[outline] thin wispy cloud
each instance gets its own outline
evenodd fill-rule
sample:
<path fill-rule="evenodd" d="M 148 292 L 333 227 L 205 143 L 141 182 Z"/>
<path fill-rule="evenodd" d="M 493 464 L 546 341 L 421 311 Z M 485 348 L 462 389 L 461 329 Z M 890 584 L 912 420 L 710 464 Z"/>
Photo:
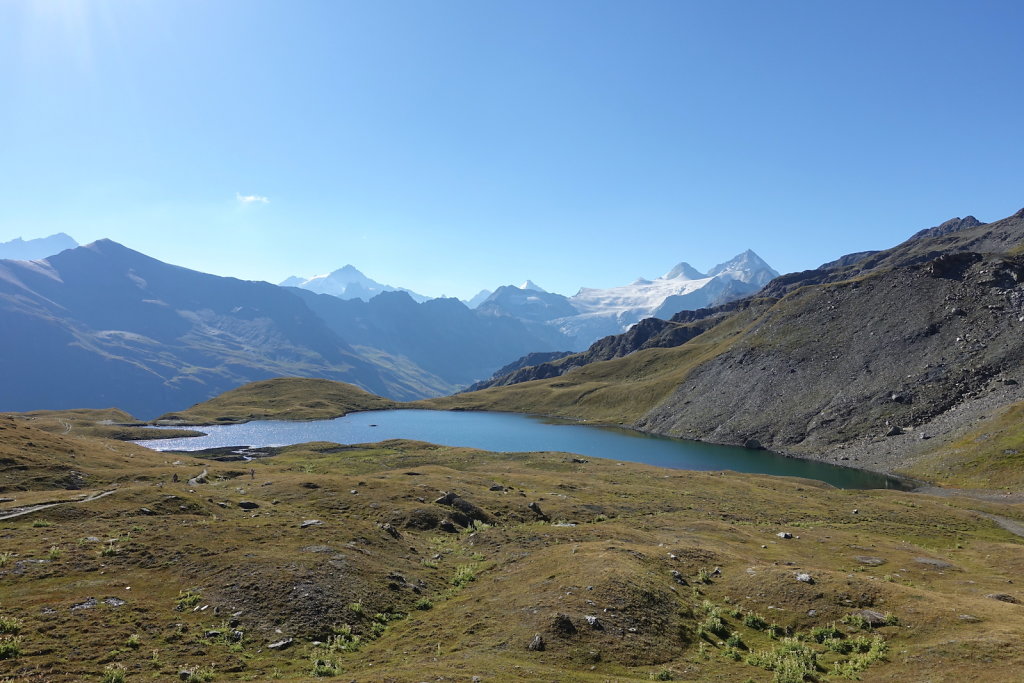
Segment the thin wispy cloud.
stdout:
<path fill-rule="evenodd" d="M 244 195 L 240 193 L 236 193 L 236 200 L 244 204 L 249 204 L 258 203 L 267 204 L 271 202 L 268 197 L 260 195 Z"/>

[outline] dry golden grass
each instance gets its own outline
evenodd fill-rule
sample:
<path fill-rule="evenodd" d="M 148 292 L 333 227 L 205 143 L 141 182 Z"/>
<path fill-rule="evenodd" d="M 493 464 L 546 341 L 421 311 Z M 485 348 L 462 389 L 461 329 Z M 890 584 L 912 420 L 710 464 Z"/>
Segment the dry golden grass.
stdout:
<path fill-rule="evenodd" d="M 0 510 L 81 495 L 49 486 L 52 466 L 71 455 L 94 489 L 117 491 L 92 502 L 71 502 L 1 522 L 0 618 L 19 622 L 20 656 L 0 660 L 0 680 L 97 681 L 107 665 L 125 666 L 129 680 L 173 680 L 185 668 L 214 672 L 214 680 L 313 680 L 313 657 L 344 680 L 538 680 L 647 680 L 660 674 L 679 680 L 771 681 L 774 673 L 732 658 L 720 638 L 697 632 L 710 607 L 751 650 L 777 650 L 782 642 L 742 622 L 752 612 L 798 635 L 836 621 L 846 640 L 878 634 L 889 651 L 859 674 L 866 681 L 1014 680 L 1024 662 L 1024 608 L 985 596 L 1001 593 L 1021 597 L 1014 582 L 1024 570 L 1023 542 L 976 512 L 1024 519 L 1023 507 L 885 491 L 840 491 L 815 482 L 729 473 L 685 472 L 595 459 L 581 463 L 562 453 L 498 454 L 403 441 L 354 446 L 321 443 L 293 446 L 253 463 L 222 463 L 148 451 L 134 445 L 45 432 L 9 417 L 3 423 L 8 498 Z M 450 490 L 482 509 L 492 523 L 450 534 L 429 526 L 456 512 L 432 501 Z M 893 613 L 901 623 L 861 632 L 841 619 L 863 607 Z M 327 650 L 312 643 L 347 631 L 364 639 L 357 651 Z M 815 644 L 824 681 L 850 658 Z M 288 636 L 296 639 L 287 650 L 269 650 L 267 645 Z M 205 469 L 210 483 L 189 486 L 185 481 Z M 543 652 L 526 649 L 537 633 L 546 641 Z M 542 521 L 526 505 L 536 501 L 551 521 Z M 813 575 L 814 585 L 795 580 L 798 571 Z M 588 625 L 586 616 L 597 616 L 601 629 Z"/>

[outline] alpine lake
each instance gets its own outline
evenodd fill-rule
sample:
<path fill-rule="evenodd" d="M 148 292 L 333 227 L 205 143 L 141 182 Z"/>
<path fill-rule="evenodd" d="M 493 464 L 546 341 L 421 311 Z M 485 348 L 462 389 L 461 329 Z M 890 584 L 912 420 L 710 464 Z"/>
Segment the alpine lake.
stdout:
<path fill-rule="evenodd" d="M 814 479 L 844 489 L 912 489 L 912 484 L 884 474 L 790 457 L 768 451 L 717 445 L 652 435 L 621 428 L 587 425 L 544 417 L 512 413 L 415 410 L 353 412 L 337 419 L 310 421 L 255 421 L 239 424 L 196 427 L 205 436 L 139 441 L 140 445 L 161 451 L 204 451 L 210 449 L 254 449 L 320 441 L 355 444 L 404 439 L 499 452 L 530 452 L 553 451 L 609 460 L 641 463 L 668 468 L 709 471 L 723 470 Z"/>

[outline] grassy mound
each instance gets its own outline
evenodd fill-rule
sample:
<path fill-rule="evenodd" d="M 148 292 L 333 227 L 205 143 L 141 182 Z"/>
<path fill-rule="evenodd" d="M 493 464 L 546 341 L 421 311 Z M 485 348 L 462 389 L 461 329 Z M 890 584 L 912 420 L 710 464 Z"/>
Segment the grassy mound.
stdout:
<path fill-rule="evenodd" d="M 172 422 L 185 425 L 196 425 L 238 423 L 261 419 L 310 420 L 336 418 L 355 411 L 386 409 L 396 407 L 395 402 L 370 393 L 350 384 L 321 379 L 301 378 L 277 378 L 244 385 L 180 412 L 169 413 L 158 418 L 158 422 Z"/>

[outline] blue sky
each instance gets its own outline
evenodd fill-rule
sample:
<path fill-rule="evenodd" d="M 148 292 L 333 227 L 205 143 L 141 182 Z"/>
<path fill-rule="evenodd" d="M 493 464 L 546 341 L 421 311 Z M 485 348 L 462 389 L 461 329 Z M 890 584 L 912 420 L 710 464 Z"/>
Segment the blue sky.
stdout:
<path fill-rule="evenodd" d="M 377 280 L 434 295 L 470 296 L 479 289 L 530 278 L 549 290 L 572 294 L 579 286 L 604 287 L 662 274 L 682 259 L 703 270 L 751 247 L 781 272 L 809 268 L 848 252 L 890 246 L 919 229 L 968 213 L 992 221 L 1024 207 L 1024 88 L 1024 3 L 976 1 L 792 2 L 537 0 L 365 1 L 162 0 L 158 1 L 5 0 L 0 9 L 0 241 L 65 231 L 83 243 L 105 236 L 168 262 L 225 275 L 273 281 L 322 273 L 350 262 Z"/>

